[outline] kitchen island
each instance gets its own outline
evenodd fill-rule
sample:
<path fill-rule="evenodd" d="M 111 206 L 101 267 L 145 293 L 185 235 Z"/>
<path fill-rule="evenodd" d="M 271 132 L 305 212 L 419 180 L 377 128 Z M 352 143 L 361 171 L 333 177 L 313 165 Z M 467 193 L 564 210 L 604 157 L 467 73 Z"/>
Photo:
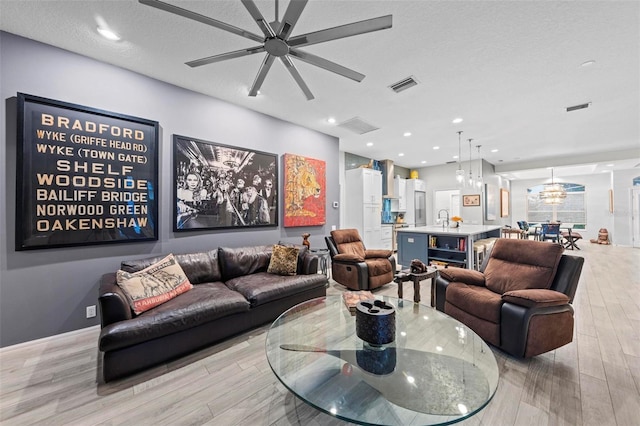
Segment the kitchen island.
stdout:
<path fill-rule="evenodd" d="M 501 226 L 495 225 L 463 225 L 459 227 L 427 226 L 402 228 L 397 230 L 398 236 L 398 262 L 404 270 L 410 267 L 411 260 L 418 259 L 428 265 L 433 261 L 443 264 L 474 269 L 473 241 L 491 237 L 500 237 Z"/>

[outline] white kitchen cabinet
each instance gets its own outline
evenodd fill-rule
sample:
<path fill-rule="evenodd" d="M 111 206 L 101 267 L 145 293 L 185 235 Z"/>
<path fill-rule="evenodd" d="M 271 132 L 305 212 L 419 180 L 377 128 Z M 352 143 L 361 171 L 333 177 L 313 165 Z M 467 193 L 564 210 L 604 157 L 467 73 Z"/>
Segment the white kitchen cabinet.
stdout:
<path fill-rule="evenodd" d="M 406 179 L 396 176 L 394 179 L 394 196 L 397 198 L 392 200 L 392 211 L 405 212 L 407 207 Z"/>
<path fill-rule="evenodd" d="M 382 224 L 381 240 L 381 244 L 379 248 L 382 249 L 393 250 L 393 224 Z"/>
<path fill-rule="evenodd" d="M 381 218 L 382 200 L 382 172 L 371 169 L 360 168 L 345 171 L 345 222 L 343 228 L 354 228 L 358 230 L 363 240 L 365 247 L 373 249 L 381 248 L 382 230 Z"/>

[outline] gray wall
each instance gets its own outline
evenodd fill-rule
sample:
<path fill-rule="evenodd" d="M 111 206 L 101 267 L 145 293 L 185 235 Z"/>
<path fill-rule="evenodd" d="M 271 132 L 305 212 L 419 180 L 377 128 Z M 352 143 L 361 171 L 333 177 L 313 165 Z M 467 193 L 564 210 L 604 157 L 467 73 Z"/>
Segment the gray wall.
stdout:
<path fill-rule="evenodd" d="M 300 243 L 302 232 L 310 232 L 312 246 L 324 247 L 323 236 L 339 223 L 339 210 L 332 207 L 332 202 L 339 200 L 338 164 L 339 160 L 338 139 L 286 122 L 56 48 L 0 31 L 0 90 L 3 101 L 0 110 L 2 133 L 0 143 L 0 163 L 3 167 L 0 185 L 0 347 L 57 334 L 98 324 L 99 318 L 85 319 L 85 306 L 97 304 L 99 278 L 103 273 L 117 271 L 121 258 L 139 258 L 171 252 L 180 253 L 222 246 L 238 246 L 275 243 L 280 240 Z M 14 245 L 16 182 L 16 92 L 24 93 L 158 121 L 160 125 L 159 170 L 159 241 L 15 252 Z M 282 183 L 282 154 L 291 153 L 324 160 L 327 166 L 327 221 L 323 227 L 294 228 L 242 229 L 232 232 L 224 231 L 172 232 L 172 134 L 178 134 L 215 142 L 279 154 L 279 178 Z"/>

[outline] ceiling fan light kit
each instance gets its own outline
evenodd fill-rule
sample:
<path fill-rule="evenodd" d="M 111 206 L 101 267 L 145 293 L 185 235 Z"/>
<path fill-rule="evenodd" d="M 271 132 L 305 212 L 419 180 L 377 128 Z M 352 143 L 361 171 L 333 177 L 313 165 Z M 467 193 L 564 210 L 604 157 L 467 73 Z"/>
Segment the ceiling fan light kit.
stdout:
<path fill-rule="evenodd" d="M 177 6 L 157 0 L 138 0 L 141 4 L 149 6 L 193 20 L 237 35 L 262 44 L 257 46 L 198 59 L 186 62 L 189 67 L 197 67 L 235 58 L 266 52 L 265 58 L 249 91 L 249 96 L 256 96 L 276 58 L 280 59 L 308 100 L 313 100 L 314 96 L 292 61 L 292 57 L 358 82 L 362 81 L 365 75 L 328 60 L 298 49 L 297 48 L 376 31 L 392 28 L 392 14 L 291 37 L 292 31 L 309 0 L 291 0 L 281 22 L 278 19 L 278 0 L 276 0 L 276 20 L 270 23 L 265 19 L 253 0 L 240 0 L 262 32 L 261 36 L 234 26 Z"/>

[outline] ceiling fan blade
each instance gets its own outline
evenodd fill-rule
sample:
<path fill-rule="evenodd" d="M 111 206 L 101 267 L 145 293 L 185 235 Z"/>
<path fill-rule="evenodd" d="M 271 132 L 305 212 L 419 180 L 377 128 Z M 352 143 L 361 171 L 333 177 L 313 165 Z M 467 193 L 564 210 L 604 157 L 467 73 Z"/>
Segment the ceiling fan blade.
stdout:
<path fill-rule="evenodd" d="M 270 25 L 265 19 L 262 14 L 257 7 L 253 0 L 240 0 L 252 17 L 256 22 L 266 38 L 275 37 L 276 34 Z"/>
<path fill-rule="evenodd" d="M 275 56 L 267 54 L 262 64 L 251 88 L 249 92 L 249 96 L 256 96 L 263 83 L 265 78 L 275 59 Z"/>
<path fill-rule="evenodd" d="M 332 40 L 349 37 L 370 32 L 391 28 L 392 26 L 392 15 L 387 15 L 381 17 L 365 20 L 331 28 L 301 35 L 290 38 L 288 41 L 289 47 L 294 47 L 307 46 Z"/>
<path fill-rule="evenodd" d="M 246 56 L 252 54 L 264 52 L 265 50 L 264 46 L 255 46 L 257 47 L 248 48 L 207 57 L 187 62 L 185 64 L 191 67 L 196 67 L 226 60 L 239 57 Z"/>
<path fill-rule="evenodd" d="M 309 0 L 291 0 L 286 11 L 281 24 L 280 28 L 278 32 L 278 37 L 286 41 L 290 36 L 293 29 L 297 22 L 308 1 Z"/>
<path fill-rule="evenodd" d="M 295 49 L 290 49 L 289 54 L 305 62 L 335 73 L 358 82 L 361 82 L 365 77 L 365 75 L 328 60 L 306 52 Z"/>
<path fill-rule="evenodd" d="M 308 100 L 313 100 L 314 96 L 302 78 L 302 77 L 293 63 L 290 58 L 286 56 L 279 57 L 283 63 L 305 95 Z"/>
<path fill-rule="evenodd" d="M 140 3 L 149 6 L 188 18 L 240 36 L 259 42 L 263 42 L 264 38 L 258 35 L 231 25 L 197 13 L 157 0 L 139 0 Z"/>

